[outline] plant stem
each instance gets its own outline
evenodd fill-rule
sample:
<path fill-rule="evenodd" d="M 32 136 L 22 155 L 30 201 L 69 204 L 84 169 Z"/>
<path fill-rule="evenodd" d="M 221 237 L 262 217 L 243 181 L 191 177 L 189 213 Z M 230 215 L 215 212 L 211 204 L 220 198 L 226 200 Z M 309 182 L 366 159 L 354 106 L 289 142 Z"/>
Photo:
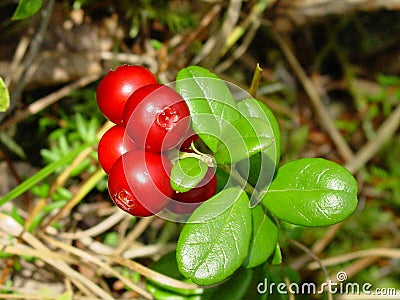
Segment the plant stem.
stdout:
<path fill-rule="evenodd" d="M 179 160 L 184 158 L 188 158 L 190 157 L 195 158 L 205 163 L 210 167 L 215 167 L 216 165 L 214 158 L 210 155 L 199 152 L 194 153 L 186 152 L 181 152 L 181 154 L 179 156 Z"/>
<path fill-rule="evenodd" d="M 260 196 L 259 195 L 258 191 L 241 176 L 237 171 L 233 169 L 228 165 L 219 165 L 217 166 L 228 174 L 241 186 L 242 186 L 245 192 L 250 195 L 253 195 L 258 198 Z"/>
<path fill-rule="evenodd" d="M 251 84 L 249 91 L 251 97 L 256 98 L 257 94 L 257 92 L 261 78 L 261 75 L 263 70 L 259 65 L 257 62 L 256 68 L 254 72 Z"/>

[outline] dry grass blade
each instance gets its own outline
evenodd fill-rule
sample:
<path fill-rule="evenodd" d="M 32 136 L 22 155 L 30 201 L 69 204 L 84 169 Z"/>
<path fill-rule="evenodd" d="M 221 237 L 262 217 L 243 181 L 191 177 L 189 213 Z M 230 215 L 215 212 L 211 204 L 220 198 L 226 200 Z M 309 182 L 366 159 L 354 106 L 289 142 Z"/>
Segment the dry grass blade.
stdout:
<path fill-rule="evenodd" d="M 136 262 L 119 256 L 111 255 L 112 256 L 107 256 L 110 260 L 114 262 L 124 266 L 146 277 L 162 284 L 173 287 L 183 289 L 198 289 L 202 287 L 192 283 L 186 283 L 182 281 L 175 279 L 160 273 L 146 267 Z"/>
<path fill-rule="evenodd" d="M 320 262 L 323 266 L 331 266 L 344 263 L 358 258 L 371 257 L 387 257 L 391 258 L 400 259 L 400 250 L 391 248 L 374 248 L 372 249 L 362 250 L 349 253 L 325 259 L 321 259 Z M 308 269 L 314 270 L 320 268 L 319 264 L 313 262 L 308 265 Z"/>
<path fill-rule="evenodd" d="M 8 75 L 5 79 L 5 82 L 6 86 L 10 86 L 11 83 L 15 81 L 15 79 L 19 77 L 21 72 L 22 72 L 22 68 L 20 68 L 20 65 L 29 45 L 29 38 L 25 36 L 24 35 L 19 42 L 13 57 L 12 62 L 8 71 Z"/>
<path fill-rule="evenodd" d="M 15 255 L 28 256 L 30 256 L 38 258 L 43 260 L 47 258 L 56 259 L 65 262 L 69 264 L 79 264 L 79 260 L 69 257 L 66 255 L 47 250 L 42 250 L 44 249 L 38 250 L 34 249 L 25 245 L 20 244 L 14 245 L 5 245 L 0 243 L 1 249 L 2 252 Z"/>
<path fill-rule="evenodd" d="M 39 293 L 37 294 L 28 293 L 30 294 L 23 294 L 19 293 L 17 294 L 0 294 L 1 295 L 1 299 L 38 299 L 42 300 L 44 299 L 48 300 L 55 299 L 59 299 L 60 296 L 45 296 L 42 294 Z"/>
<path fill-rule="evenodd" d="M 88 250 L 92 251 L 94 253 L 104 255 L 110 255 L 114 253 L 114 248 L 113 248 L 102 243 L 93 239 L 94 238 L 88 237 L 82 237 L 84 238 L 80 238 L 79 241 L 82 245 L 86 246 Z"/>
<path fill-rule="evenodd" d="M 367 269 L 369 267 L 375 263 L 376 263 L 379 258 L 380 257 L 366 257 L 358 259 L 349 265 L 340 270 L 343 272 L 347 275 L 347 278 L 350 278 L 354 276 L 360 272 Z M 330 279 L 331 282 L 339 283 L 341 281 L 337 278 L 337 274 L 333 274 Z"/>
<path fill-rule="evenodd" d="M 261 21 L 257 19 L 252 24 L 250 28 L 244 38 L 242 44 L 235 49 L 232 55 L 226 60 L 215 67 L 215 71 L 218 73 L 222 72 L 226 70 L 233 65 L 235 61 L 244 55 L 249 47 L 255 36 L 258 30 L 261 25 Z"/>
<path fill-rule="evenodd" d="M 153 255 L 159 254 L 160 255 L 164 254 L 176 249 L 176 243 L 169 243 L 167 244 L 157 244 L 147 245 L 140 247 L 129 249 L 124 252 L 123 252 L 122 256 L 125 258 L 130 258 L 128 259 L 143 257 L 149 257 Z"/>
<path fill-rule="evenodd" d="M 66 239 L 81 239 L 81 238 L 97 236 L 103 233 L 120 222 L 126 215 L 126 214 L 123 210 L 117 209 L 113 214 L 103 221 L 92 227 L 87 230 L 83 231 L 70 233 L 66 232 L 62 233 L 57 233 L 61 238 Z"/>
<path fill-rule="evenodd" d="M 310 99 L 319 118 L 319 124 L 329 135 L 336 146 L 339 153 L 345 161 L 351 161 L 353 158 L 353 153 L 349 146 L 335 125 L 329 113 L 323 104 L 317 91 L 313 83 L 309 78 L 286 41 L 280 34 L 273 30 L 273 35 L 285 57 L 299 79 Z"/>
<path fill-rule="evenodd" d="M 210 68 L 214 66 L 217 62 L 221 55 L 223 55 L 222 49 L 224 49 L 226 44 L 227 38 L 237 23 L 240 14 L 242 2 L 241 0 L 233 0 L 229 2 L 229 6 L 226 12 L 224 21 L 221 27 L 219 32 L 215 35 L 210 37 L 205 44 L 201 50 L 193 60 L 192 64 L 199 64 L 201 61 L 204 67 Z"/>
<path fill-rule="evenodd" d="M 113 298 L 105 291 L 93 282 L 78 272 L 73 269 L 66 263 L 58 259 L 54 259 L 49 257 L 43 257 L 42 260 L 66 275 L 68 277 L 74 282 L 78 282 L 78 286 L 84 286 L 89 290 L 102 299 L 107 299 L 112 300 Z M 4 214 L 0 213 L 0 230 L 6 233 L 15 237 L 19 237 L 34 248 L 40 251 L 44 251 L 49 252 L 50 250 L 38 239 L 28 232 L 24 231 L 23 227 L 19 224 L 11 217 Z"/>
<path fill-rule="evenodd" d="M 214 19 L 220 11 L 222 7 L 221 5 L 217 3 L 212 7 L 209 11 L 202 19 L 199 23 L 198 27 L 190 33 L 178 47 L 174 50 L 173 57 L 179 57 L 183 55 L 185 50 L 189 47 L 189 46 L 203 30 L 209 26 L 209 25 Z"/>
<path fill-rule="evenodd" d="M 125 237 L 121 243 L 115 251 L 114 255 L 119 255 L 133 243 L 146 229 L 151 223 L 154 219 L 154 215 L 153 217 L 144 218 L 138 222 L 138 223 L 134 228 L 129 234 L 127 237 Z"/>
<path fill-rule="evenodd" d="M 105 271 L 111 274 L 120 280 L 124 283 L 129 287 L 147 299 L 152 299 L 152 296 L 147 291 L 135 284 L 129 279 L 121 275 L 107 264 L 96 257 L 92 255 L 85 251 L 81 250 L 77 248 L 61 242 L 47 236 L 43 235 L 42 234 L 42 238 L 50 244 L 66 251 L 79 257 L 83 259 L 91 262 L 95 264 L 101 268 Z"/>
<path fill-rule="evenodd" d="M 400 125 L 400 104 L 396 108 L 386 120 L 380 127 L 376 133 L 375 137 L 361 148 L 353 158 L 344 165 L 349 171 L 354 173 L 358 170 L 376 154 L 381 148 L 384 144 L 396 131 Z"/>
<path fill-rule="evenodd" d="M 155 58 L 149 55 L 137 55 L 130 53 L 119 53 L 107 51 L 102 51 L 98 53 L 99 57 L 104 60 L 119 61 L 123 63 L 132 64 L 141 64 L 139 65 L 147 64 L 149 69 L 153 72 L 156 72 L 158 64 L 158 63 Z"/>

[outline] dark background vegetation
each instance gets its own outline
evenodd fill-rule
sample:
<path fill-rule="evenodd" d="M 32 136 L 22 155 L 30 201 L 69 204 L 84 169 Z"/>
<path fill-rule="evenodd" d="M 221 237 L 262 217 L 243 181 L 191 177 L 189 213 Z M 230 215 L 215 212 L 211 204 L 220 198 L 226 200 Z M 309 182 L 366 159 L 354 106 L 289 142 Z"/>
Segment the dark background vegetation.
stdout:
<path fill-rule="evenodd" d="M 0 207 L 1 211 L 14 217 L 35 238 L 44 242 L 46 249 L 57 254 L 83 276 L 117 298 L 141 297 L 145 294 L 133 290 L 117 277 L 90 260 L 82 260 L 82 254 L 72 254 L 70 246 L 96 258 L 97 253 L 120 254 L 128 250 L 136 261 L 148 267 L 174 246 L 181 225 L 154 218 L 141 220 L 121 215 L 111 203 L 106 190 L 106 178 L 99 173 L 95 146 L 84 146 L 89 141 L 94 140 L 106 121 L 97 108 L 95 91 L 99 78 L 109 69 L 123 63 L 144 65 L 156 73 L 162 83 L 173 81 L 179 69 L 192 64 L 202 65 L 222 78 L 248 89 L 257 63 L 264 69 L 258 95 L 272 110 L 279 120 L 283 142 L 281 164 L 302 157 L 324 157 L 346 166 L 356 177 L 359 184 L 359 206 L 356 212 L 341 224 L 325 228 L 281 227 L 282 265 L 297 271 L 301 280 L 320 283 L 330 278 L 335 281 L 337 272 L 345 270 L 351 282 L 370 283 L 375 287 L 400 289 L 399 239 L 400 173 L 400 141 L 398 128 L 400 121 L 400 15 L 396 1 L 387 1 L 387 6 L 370 4 L 352 5 L 346 1 L 325 1 L 325 5 L 313 5 L 303 1 L 132 1 L 84 0 L 44 1 L 41 11 L 29 18 L 17 21 L 10 20 L 17 6 L 16 1 L 3 0 L 0 5 L 0 74 L 8 86 L 12 101 L 11 108 L 0 116 L 0 195 L 4 196 L 26 178 L 82 146 L 84 156 L 71 163 L 73 167 L 69 171 L 62 165 L 17 199 Z M 70 286 L 76 283 L 63 272 L 62 266 L 50 266 L 39 257 L 22 250 L 6 253 L 0 249 L 0 291 L 5 297 L 18 292 L 23 298 L 46 293 L 53 299 L 64 293 L 65 297 L 84 295 L 83 291 Z M 143 273 L 121 262 L 114 269 L 143 289 Z M 66 246 L 56 245 L 54 241 L 46 239 L 60 237 Z M 320 266 L 328 258 L 333 258 L 323 273 Z M 8 233 L 2 230 L 0 240 L 6 240 Z M 113 260 L 104 262 L 112 266 Z M 50 11 L 47 17 L 42 10 Z"/>

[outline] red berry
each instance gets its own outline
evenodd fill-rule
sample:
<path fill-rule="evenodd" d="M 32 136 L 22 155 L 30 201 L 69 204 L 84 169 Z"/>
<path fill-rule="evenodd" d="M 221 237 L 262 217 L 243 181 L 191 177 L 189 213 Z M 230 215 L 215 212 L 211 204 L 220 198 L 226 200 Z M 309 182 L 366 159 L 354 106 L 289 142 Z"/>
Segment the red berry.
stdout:
<path fill-rule="evenodd" d="M 140 66 L 122 65 L 113 70 L 109 71 L 102 79 L 99 83 L 96 93 L 97 101 L 99 107 L 103 114 L 111 121 L 116 124 L 122 124 L 124 106 L 128 98 L 134 91 L 143 86 L 157 83 L 157 80 L 154 74 L 144 67 Z"/>
<path fill-rule="evenodd" d="M 181 214 L 187 214 L 192 212 L 202 203 L 210 198 L 215 195 L 217 187 L 217 182 L 214 168 L 209 168 L 205 176 L 198 185 L 194 188 L 186 192 L 181 193 L 175 192 L 173 196 L 174 201 L 171 201 L 168 205 L 168 209 L 173 212 Z"/>
<path fill-rule="evenodd" d="M 114 164 L 109 174 L 108 183 L 109 194 L 116 205 L 123 210 L 134 216 L 143 217 L 155 214 L 162 210 L 169 202 L 173 194 L 173 190 L 170 184 L 170 174 L 172 166 L 169 160 L 163 155 L 158 153 L 146 152 L 139 150 L 133 150 L 122 155 Z"/>
<path fill-rule="evenodd" d="M 110 172 L 111 168 L 117 159 L 123 154 L 131 150 L 137 149 L 135 144 L 125 133 L 125 128 L 120 125 L 115 125 L 108 130 L 102 137 L 99 142 L 98 147 L 98 159 L 102 167 L 107 174 Z"/>
<path fill-rule="evenodd" d="M 185 138 L 179 146 L 178 146 L 180 151 L 189 152 L 195 152 L 191 149 L 192 143 L 195 143 L 199 138 L 199 137 L 190 126 L 189 129 L 187 133 Z"/>
<path fill-rule="evenodd" d="M 151 84 L 138 89 L 129 97 L 124 110 L 123 118 L 127 133 L 136 143 L 140 147 L 148 151 L 158 152 L 168 150 L 178 145 L 184 138 L 190 124 L 190 115 L 189 110 L 185 102 L 177 92 L 168 86 L 159 84 Z"/>

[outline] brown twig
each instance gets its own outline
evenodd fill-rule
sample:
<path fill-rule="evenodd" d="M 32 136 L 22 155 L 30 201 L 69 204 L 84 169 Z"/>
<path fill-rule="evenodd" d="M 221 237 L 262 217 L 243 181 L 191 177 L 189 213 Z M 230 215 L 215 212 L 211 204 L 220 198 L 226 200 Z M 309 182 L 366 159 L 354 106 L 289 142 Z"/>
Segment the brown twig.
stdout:
<path fill-rule="evenodd" d="M 119 246 L 115 251 L 114 255 L 119 255 L 132 244 L 132 242 L 136 240 L 146 229 L 154 220 L 155 216 L 151 216 L 153 217 L 144 218 L 139 221 L 134 228 L 123 240 Z"/>
<path fill-rule="evenodd" d="M 23 110 L 18 112 L 12 117 L 4 121 L 0 126 L 0 131 L 29 117 L 39 112 L 48 106 L 58 101 L 69 94 L 72 91 L 78 89 L 91 83 L 95 81 L 100 78 L 101 74 L 94 74 L 96 75 L 91 75 L 82 78 L 42 98 L 33 103 Z"/>
<path fill-rule="evenodd" d="M 108 218 L 94 226 L 86 230 L 77 232 L 73 232 L 57 233 L 61 238 L 66 239 L 81 239 L 83 238 L 97 236 L 103 233 L 120 222 L 123 218 L 127 216 L 127 214 L 123 211 L 118 208 L 117 209 L 112 215 L 111 214 Z"/>
<path fill-rule="evenodd" d="M 222 72 L 229 68 L 235 61 L 245 54 L 250 45 L 254 38 L 261 24 L 260 20 L 256 19 L 252 24 L 250 28 L 244 38 L 243 41 L 234 51 L 229 57 L 229 58 L 224 61 L 215 67 L 215 71 L 218 72 Z"/>
<path fill-rule="evenodd" d="M 302 244 L 295 240 L 291 239 L 288 241 L 306 253 L 309 257 L 313 259 L 316 264 L 321 268 L 324 274 L 326 281 L 327 283 L 329 279 L 329 275 L 326 268 L 321 262 L 321 261 L 315 254 L 315 253 Z M 328 291 L 328 298 L 329 300 L 333 300 L 332 292 Z"/>
<path fill-rule="evenodd" d="M 201 50 L 194 59 L 192 63 L 197 65 L 200 61 L 207 68 L 213 67 L 218 61 L 223 52 L 224 47 L 225 49 L 227 38 L 232 31 L 234 27 L 237 23 L 241 10 L 242 0 L 231 0 L 227 9 L 226 12 L 224 21 L 221 26 L 219 32 L 215 35 L 209 38 Z"/>
<path fill-rule="evenodd" d="M 171 56 L 176 58 L 181 57 L 186 50 L 193 42 L 209 25 L 215 18 L 221 10 L 222 6 L 220 6 L 222 5 L 217 3 L 210 9 L 208 13 L 204 16 L 195 30 L 191 31 L 191 32 L 188 36 L 184 38 L 184 40 L 173 52 Z"/>
<path fill-rule="evenodd" d="M 216 67 L 217 72 L 222 72 L 226 69 L 236 60 L 244 55 L 248 47 L 253 40 L 255 35 L 260 27 L 262 18 L 261 16 L 267 7 L 272 5 L 274 1 L 268 0 L 262 0 L 254 3 L 252 7 L 250 12 L 242 22 L 233 28 L 226 41 L 225 46 L 222 51 L 221 55 L 223 55 L 236 44 L 239 39 L 247 32 L 247 34 L 244 39 L 242 43 L 235 51 L 227 60 Z"/>
<path fill-rule="evenodd" d="M 13 110 L 16 106 L 21 96 L 22 92 L 24 88 L 26 79 L 31 66 L 34 60 L 37 56 L 45 35 L 46 30 L 47 30 L 55 1 L 56 0 L 48 0 L 44 5 L 41 11 L 41 20 L 37 31 L 30 45 L 30 47 L 23 63 L 23 67 L 24 69 L 10 97 L 10 107 L 9 111 Z M 0 115 L 0 123 L 5 115 Z"/>
<path fill-rule="evenodd" d="M 310 250 L 313 254 L 317 256 L 318 255 L 324 250 L 335 237 L 337 233 L 343 225 L 343 222 L 342 222 L 329 227 L 328 227 L 325 233 L 322 238 L 321 238 L 314 243 Z M 304 255 L 296 260 L 292 265 L 293 268 L 297 270 L 301 268 L 310 261 L 310 256 L 306 255 Z"/>
<path fill-rule="evenodd" d="M 400 259 L 400 250 L 392 248 L 374 248 L 352 252 L 341 255 L 320 260 L 321 264 L 326 267 L 344 263 L 353 260 L 360 258 L 371 257 L 386 257 L 391 258 Z M 320 265 L 313 262 L 308 265 L 308 269 L 312 270 L 319 269 Z"/>
<path fill-rule="evenodd" d="M 400 103 L 391 114 L 379 128 L 376 133 L 375 139 L 371 140 L 366 144 L 356 153 L 354 157 L 345 164 L 345 166 L 350 172 L 355 173 L 371 159 L 381 148 L 384 144 L 396 131 L 400 125 Z"/>
<path fill-rule="evenodd" d="M 11 91 L 10 87 L 13 82 L 14 82 L 16 78 L 20 77 L 21 69 L 21 62 L 28 48 L 29 44 L 29 39 L 27 36 L 23 36 L 19 42 L 14 54 L 12 61 L 7 73 L 7 77 L 5 78 L 5 82 L 6 86 L 8 86 L 10 91 Z"/>
<path fill-rule="evenodd" d="M 288 43 L 277 31 L 271 31 L 282 52 L 290 65 L 302 84 L 304 89 L 309 97 L 319 118 L 319 124 L 329 135 L 336 146 L 339 153 L 345 161 L 351 161 L 353 158 L 353 153 L 349 146 L 335 125 L 329 113 L 323 104 L 321 99 L 313 83 L 307 75 L 294 54 L 288 45 Z"/>

